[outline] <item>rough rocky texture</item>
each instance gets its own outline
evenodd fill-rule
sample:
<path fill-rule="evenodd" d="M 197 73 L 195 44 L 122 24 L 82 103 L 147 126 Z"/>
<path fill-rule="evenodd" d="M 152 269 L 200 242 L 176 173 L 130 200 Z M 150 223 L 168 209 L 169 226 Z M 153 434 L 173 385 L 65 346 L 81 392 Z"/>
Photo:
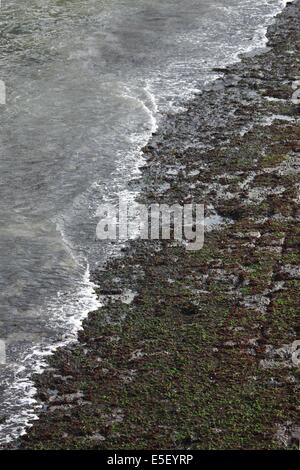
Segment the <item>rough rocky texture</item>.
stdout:
<path fill-rule="evenodd" d="M 219 71 L 223 77 L 189 103 L 186 111 L 167 118 L 161 130 L 144 150 L 147 163 L 143 171 L 141 201 L 186 203 L 192 200 L 205 203 L 207 215 L 217 213 L 225 224 L 206 234 L 204 248 L 192 253 L 171 242 L 129 242 L 120 259 L 112 260 L 106 268 L 93 275 L 99 286 L 99 295 L 105 294 L 106 305 L 88 316 L 77 345 L 58 351 L 51 359 L 51 369 L 36 378 L 40 397 L 45 404 L 39 420 L 16 446 L 34 449 L 261 449 L 296 448 L 299 444 L 299 367 L 295 358 L 295 340 L 299 339 L 300 273 L 300 105 L 291 100 L 300 78 L 300 1 L 288 6 L 269 30 L 270 50 L 262 55 L 244 58 L 241 63 Z M 132 303 L 126 302 L 117 294 L 127 290 L 137 293 Z"/>

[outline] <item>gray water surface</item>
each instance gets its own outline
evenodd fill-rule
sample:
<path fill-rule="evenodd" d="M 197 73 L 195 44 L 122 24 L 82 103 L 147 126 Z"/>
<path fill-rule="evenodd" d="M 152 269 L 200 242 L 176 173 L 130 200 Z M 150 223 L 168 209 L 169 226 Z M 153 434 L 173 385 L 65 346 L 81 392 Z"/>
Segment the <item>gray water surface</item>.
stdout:
<path fill-rule="evenodd" d="M 126 183 L 134 174 L 140 148 L 145 144 L 164 113 L 176 110 L 207 82 L 215 78 L 211 68 L 236 60 L 239 52 L 247 51 L 263 43 L 265 27 L 283 2 L 276 0 L 183 0 L 42 0 L 5 0 L 0 11 L 0 78 L 6 82 L 8 102 L 0 108 L 0 219 L 0 339 L 6 340 L 7 364 L 0 367 L 0 444 L 22 432 L 25 424 L 34 417 L 35 399 L 30 374 L 41 367 L 46 349 L 75 335 L 82 315 L 97 305 L 88 274 L 105 256 L 105 249 L 95 239 L 97 206 L 119 192 L 126 192 Z"/>

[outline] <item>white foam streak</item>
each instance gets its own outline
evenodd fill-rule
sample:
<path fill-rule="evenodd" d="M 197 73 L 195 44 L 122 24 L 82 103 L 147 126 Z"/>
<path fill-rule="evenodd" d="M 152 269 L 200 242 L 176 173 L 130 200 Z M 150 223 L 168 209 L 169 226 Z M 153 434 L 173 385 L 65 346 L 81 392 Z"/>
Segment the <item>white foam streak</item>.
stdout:
<path fill-rule="evenodd" d="M 82 326 L 82 322 L 89 312 L 98 309 L 101 305 L 95 293 L 95 286 L 90 280 L 89 266 L 87 266 L 82 283 L 81 287 L 78 292 L 76 298 L 71 298 L 59 307 L 60 300 L 58 295 L 57 305 L 48 306 L 56 313 L 52 317 L 51 321 L 54 327 L 58 325 L 64 326 L 65 332 L 64 338 L 60 341 L 53 344 L 43 344 L 37 345 L 28 353 L 23 358 L 20 364 L 13 364 L 9 365 L 15 377 L 13 383 L 9 385 L 3 404 L 9 406 L 12 399 L 14 400 L 14 409 L 18 410 L 15 414 L 6 419 L 5 423 L 0 425 L 0 436 L 6 436 L 0 438 L 0 445 L 6 444 L 22 435 L 26 432 L 26 428 L 31 425 L 34 420 L 38 419 L 38 414 L 42 406 L 36 398 L 36 389 L 31 377 L 27 376 L 29 370 L 34 374 L 41 374 L 47 366 L 49 357 L 59 348 L 76 341 L 78 332 Z"/>
<path fill-rule="evenodd" d="M 83 278 L 76 295 L 72 294 L 69 298 L 62 300 L 59 295 L 53 304 L 48 307 L 52 309 L 51 322 L 54 328 L 58 326 L 65 331 L 64 338 L 54 344 L 39 344 L 23 357 L 22 364 L 10 366 L 15 379 L 9 386 L 5 399 L 8 406 L 12 398 L 18 411 L 15 415 L 8 418 L 5 423 L 0 425 L 0 436 L 7 434 L 5 438 L 0 438 L 0 445 L 10 441 L 25 433 L 27 427 L 32 425 L 33 420 L 37 420 L 41 405 L 36 398 L 36 389 L 31 378 L 26 376 L 28 369 L 33 373 L 41 374 L 47 365 L 47 360 L 58 348 L 69 344 L 77 339 L 78 330 L 82 327 L 82 322 L 89 312 L 99 308 L 101 304 L 95 293 L 94 286 L 90 279 L 89 267 L 87 265 Z M 124 201 L 133 203 L 139 190 L 130 190 L 125 186 L 124 175 L 129 179 L 140 174 L 140 168 L 143 164 L 144 160 L 141 148 L 147 144 L 152 134 L 157 131 L 160 107 L 158 103 L 156 94 L 153 90 L 155 86 L 153 80 L 145 81 L 141 94 L 129 89 L 124 89 L 124 97 L 135 102 L 145 112 L 145 119 L 149 124 L 148 129 L 138 134 L 131 135 L 132 151 L 126 157 L 120 152 L 118 171 L 112 183 L 113 192 Z M 231 55 L 227 57 L 223 64 L 210 64 L 222 66 L 240 60 L 239 54 L 267 47 L 266 31 L 268 26 L 274 21 L 274 17 L 289 2 L 285 0 L 280 0 L 269 15 L 267 15 L 264 24 L 256 33 L 253 42 L 247 47 L 237 48 Z M 199 90 L 195 81 L 185 87 L 185 98 L 191 99 Z M 68 242 L 64 237 L 63 229 L 58 225 L 67 248 L 76 263 L 78 262 Z M 212 226 L 221 222 L 216 218 L 212 217 L 210 221 Z M 209 81 L 216 79 L 216 75 L 209 72 Z M 181 109 L 173 106 L 171 97 L 170 109 L 177 111 Z M 180 86 L 177 79 L 176 86 Z"/>

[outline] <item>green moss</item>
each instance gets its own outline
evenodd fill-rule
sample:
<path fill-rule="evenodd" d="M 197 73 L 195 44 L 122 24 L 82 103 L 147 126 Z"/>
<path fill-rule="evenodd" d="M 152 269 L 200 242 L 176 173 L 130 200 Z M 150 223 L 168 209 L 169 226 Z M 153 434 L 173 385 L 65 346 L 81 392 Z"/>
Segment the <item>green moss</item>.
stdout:
<path fill-rule="evenodd" d="M 151 188 L 141 196 L 141 201 L 157 200 L 156 187 L 164 180 L 166 164 L 183 164 L 188 168 L 205 167 L 197 177 L 181 176 L 171 182 L 171 191 L 160 199 L 168 203 L 188 198 L 195 183 L 195 197 L 213 207 L 219 215 L 230 218 L 230 223 L 206 234 L 203 250 L 188 252 L 182 247 L 164 243 L 158 252 L 155 244 L 133 241 L 125 258 L 112 260 L 97 278 L 100 289 L 129 288 L 139 293 L 130 306 L 114 301 L 90 314 L 79 337 L 79 343 L 54 355 L 49 363 L 55 369 L 35 378 L 41 397 L 50 407 L 21 442 L 21 447 L 39 449 L 275 449 L 284 447 L 275 437 L 279 426 L 284 426 L 286 422 L 297 423 L 299 411 L 299 370 L 289 362 L 289 367 L 262 368 L 261 360 L 269 359 L 267 346 L 278 348 L 293 341 L 299 328 L 300 280 L 285 265 L 300 266 L 300 228 L 296 218 L 298 206 L 295 200 L 299 174 L 282 174 L 276 169 L 291 153 L 295 154 L 300 136 L 299 126 L 276 121 L 270 126 L 260 126 L 259 120 L 274 110 L 277 114 L 293 114 L 290 104 L 264 100 L 244 106 L 245 94 L 255 88 L 257 95 L 283 97 L 289 95 L 291 87 L 282 81 L 283 71 L 288 77 L 292 67 L 299 67 L 291 56 L 286 54 L 277 79 L 279 62 L 275 53 L 255 58 L 255 70 L 249 64 L 231 72 L 239 76 L 239 87 L 226 89 L 222 98 L 212 91 L 202 95 L 190 112 L 199 114 L 199 120 L 215 145 L 212 149 L 181 148 L 180 129 L 185 129 L 188 137 L 191 127 L 189 112 L 176 115 L 174 130 L 161 137 L 162 151 L 152 153 L 149 148 L 144 151 L 154 164 L 146 168 L 144 181 Z M 254 127 L 244 136 L 239 135 L 240 123 L 230 118 L 232 109 L 247 123 L 252 112 L 258 119 Z M 60 397 L 81 391 L 83 398 L 61 407 L 61 402 L 49 399 L 49 389 L 58 390 Z M 266 190 L 259 203 L 249 199 L 249 191 L 262 187 Z M 265 72 L 265 59 L 273 81 L 257 81 L 252 76 Z M 212 115 L 223 118 L 227 126 L 211 127 Z M 279 51 L 298 42 L 280 40 Z M 281 194 L 272 194 L 272 190 L 280 186 L 286 190 Z M 201 113 L 203 99 L 209 112 Z M 299 31 L 294 28 L 291 33 L 299 36 Z"/>
<path fill-rule="evenodd" d="M 263 168 L 274 167 L 278 166 L 279 165 L 286 159 L 287 155 L 285 154 L 270 154 L 272 155 L 267 155 L 263 157 L 260 163 Z"/>

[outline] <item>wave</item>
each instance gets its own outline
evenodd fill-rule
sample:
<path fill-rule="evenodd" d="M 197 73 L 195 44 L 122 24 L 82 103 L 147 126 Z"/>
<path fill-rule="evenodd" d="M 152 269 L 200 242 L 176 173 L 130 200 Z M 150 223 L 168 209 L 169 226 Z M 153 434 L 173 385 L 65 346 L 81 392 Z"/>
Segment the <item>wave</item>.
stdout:
<path fill-rule="evenodd" d="M 79 266 L 83 273 L 76 285 L 76 289 L 65 297 L 58 293 L 57 297 L 46 307 L 52 312 L 49 316 L 51 329 L 58 331 L 61 337 L 50 343 L 46 340 L 28 350 L 24 351 L 22 358 L 18 364 L 8 365 L 3 385 L 6 389 L 4 395 L 4 404 L 8 417 L 4 423 L 0 425 L 0 445 L 4 445 L 24 434 L 37 418 L 42 406 L 36 397 L 36 389 L 31 375 L 42 373 L 47 366 L 49 357 L 59 348 L 70 344 L 76 340 L 78 332 L 82 326 L 82 322 L 90 312 L 101 307 L 101 303 L 95 292 L 95 285 L 91 282 L 89 262 L 85 259 L 79 258 L 75 255 L 72 243 L 68 238 L 62 222 L 59 229 L 66 248 Z M 196 78 L 179 88 L 180 100 L 178 102 L 178 78 L 172 84 L 166 83 L 172 88 L 167 99 L 160 100 L 157 91 L 158 85 L 157 80 L 149 78 L 135 88 L 124 85 L 122 92 L 122 98 L 131 101 L 145 113 L 145 125 L 142 131 L 130 134 L 129 138 L 131 150 L 125 155 L 121 149 L 118 158 L 118 167 L 109 184 L 109 191 L 102 195 L 106 202 L 121 197 L 123 201 L 134 201 L 138 193 L 138 189 L 129 189 L 126 184 L 128 180 L 141 174 L 140 169 L 144 162 L 143 154 L 141 150 L 148 142 L 153 133 L 157 131 L 163 112 L 177 112 L 184 108 L 186 101 L 191 99 L 200 91 L 196 73 Z M 240 60 L 240 54 L 263 49 L 267 46 L 267 28 L 274 20 L 275 15 L 279 13 L 289 0 L 281 0 L 265 15 L 263 24 L 256 30 L 253 40 L 248 44 L 243 44 L 222 60 L 218 60 L 217 63 L 210 62 L 207 66 L 207 72 L 200 86 L 204 86 L 220 75 L 211 72 L 213 66 L 224 66 Z M 106 255 L 111 255 L 121 247 L 115 246 Z M 96 190 L 97 182 L 90 187 L 91 192 Z M 176 74 L 174 70 L 168 70 L 169 76 Z M 253 6 L 253 1 L 245 3 Z M 231 7 L 219 6 L 226 9 Z M 266 0 L 265 4 L 270 5 Z"/>

